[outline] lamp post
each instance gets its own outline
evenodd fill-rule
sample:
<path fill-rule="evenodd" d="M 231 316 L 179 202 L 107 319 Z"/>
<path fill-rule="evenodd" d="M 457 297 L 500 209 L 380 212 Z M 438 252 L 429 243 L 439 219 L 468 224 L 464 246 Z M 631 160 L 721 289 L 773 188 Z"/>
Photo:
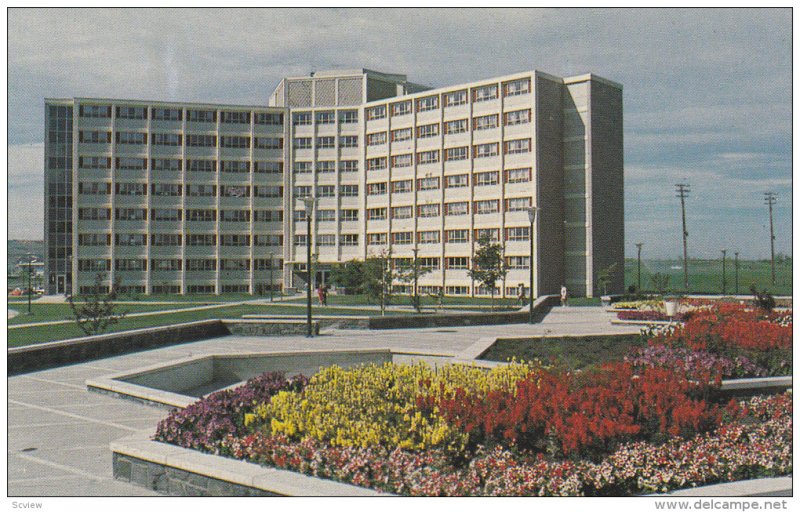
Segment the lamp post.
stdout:
<path fill-rule="evenodd" d="M 735 258 L 735 263 L 734 261 L 735 267 L 735 294 L 738 295 L 739 291 L 739 286 L 738 273 L 739 267 L 738 260 L 739 252 L 734 252 Z"/>
<path fill-rule="evenodd" d="M 305 208 L 307 227 L 307 238 L 306 240 L 307 254 L 307 337 L 313 337 L 312 314 L 312 292 L 311 275 L 312 231 L 312 223 L 311 221 L 315 203 L 315 198 L 311 196 L 302 198 Z"/>
<path fill-rule="evenodd" d="M 534 226 L 538 209 L 536 206 L 532 206 L 527 209 L 530 225 L 529 237 L 530 241 L 530 250 L 529 273 L 530 278 L 529 287 L 529 323 L 533 325 L 534 321 L 533 309 L 534 297 Z"/>
<path fill-rule="evenodd" d="M 722 294 L 724 295 L 726 292 L 726 254 L 727 250 L 725 249 L 721 249 L 722 257 Z"/>
<path fill-rule="evenodd" d="M 32 273 L 32 267 L 33 255 L 28 254 L 28 288 L 27 292 L 28 298 L 27 311 L 28 315 L 32 315 L 31 307 L 31 303 L 32 285 L 31 281 Z"/>
<path fill-rule="evenodd" d="M 641 293 L 641 252 L 643 244 L 644 243 L 640 242 L 635 244 L 637 248 L 637 293 Z"/>

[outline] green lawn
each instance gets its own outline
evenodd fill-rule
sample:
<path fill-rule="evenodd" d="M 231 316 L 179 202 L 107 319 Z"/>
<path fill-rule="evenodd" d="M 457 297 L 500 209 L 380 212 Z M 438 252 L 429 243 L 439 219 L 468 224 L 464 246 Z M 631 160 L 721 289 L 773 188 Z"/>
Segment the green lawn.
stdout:
<path fill-rule="evenodd" d="M 366 295 L 331 295 L 327 298 L 330 305 L 378 305 L 369 301 Z M 444 297 L 443 304 L 447 306 L 463 305 L 466 306 L 490 306 L 492 302 L 491 298 L 451 297 Z M 495 306 L 502 307 L 518 307 L 519 305 L 516 299 L 501 299 L 499 298 L 494 301 Z M 411 305 L 408 295 L 397 295 L 392 298 L 392 304 L 395 305 L 407 306 Z M 433 308 L 438 305 L 438 297 L 422 296 L 422 303 L 424 308 Z M 306 298 L 299 298 L 286 301 L 292 303 L 305 303 Z M 313 300 L 317 301 L 316 293 L 314 293 Z"/>
<path fill-rule="evenodd" d="M 20 314 L 8 321 L 8 325 L 15 325 L 51 321 L 66 320 L 70 320 L 74 318 L 71 308 L 68 304 L 31 304 L 32 315 L 27 315 L 27 303 L 20 304 L 14 303 L 9 303 L 8 308 L 18 311 Z M 120 312 L 134 313 L 183 308 L 192 306 L 192 304 L 180 305 L 134 304 L 124 304 L 117 306 Z"/>
<path fill-rule="evenodd" d="M 761 261 L 739 260 L 739 294 L 749 294 L 750 285 L 755 283 L 759 290 L 766 289 L 777 295 L 792 295 L 792 268 L 791 261 L 780 264 L 776 262 L 776 285 L 771 285 L 771 270 L 769 260 Z M 722 260 L 701 260 L 689 259 L 689 291 L 696 293 L 710 293 L 717 294 L 722 292 Z M 653 289 L 649 278 L 655 273 L 670 275 L 670 288 L 676 292 L 683 292 L 683 269 L 682 262 L 678 260 L 642 260 L 642 289 L 647 290 Z M 625 287 L 637 284 L 637 260 L 633 258 L 625 259 Z M 727 258 L 726 263 L 726 293 L 735 293 L 734 258 Z"/>
<path fill-rule="evenodd" d="M 610 335 L 606 336 L 558 337 L 498 340 L 480 359 L 495 361 L 508 361 L 513 358 L 520 360 L 539 360 L 546 364 L 553 363 L 572 369 L 585 369 L 602 363 L 621 359 L 634 347 L 645 346 L 646 342 L 638 335 Z"/>

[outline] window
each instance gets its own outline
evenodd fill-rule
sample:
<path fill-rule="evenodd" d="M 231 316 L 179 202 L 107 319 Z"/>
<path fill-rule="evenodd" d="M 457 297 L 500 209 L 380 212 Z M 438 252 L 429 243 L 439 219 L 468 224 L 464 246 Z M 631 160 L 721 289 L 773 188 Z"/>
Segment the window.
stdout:
<path fill-rule="evenodd" d="M 221 147 L 230 148 L 250 148 L 250 137 L 242 136 L 222 136 L 220 143 Z"/>
<path fill-rule="evenodd" d="M 347 222 L 358 221 L 359 215 L 357 214 L 360 212 L 356 209 L 341 209 L 340 212 L 340 221 Z"/>
<path fill-rule="evenodd" d="M 190 134 L 186 134 L 186 145 L 189 147 L 216 147 L 217 141 L 217 137 L 214 135 Z"/>
<path fill-rule="evenodd" d="M 334 222 L 336 219 L 336 211 L 332 209 L 317 209 L 316 212 L 316 220 L 319 222 Z"/>
<path fill-rule="evenodd" d="M 367 219 L 375 221 L 382 220 L 387 220 L 387 208 L 372 208 L 367 210 Z"/>
<path fill-rule="evenodd" d="M 79 159 L 79 167 L 82 169 L 110 169 L 111 165 L 111 158 L 101 157 L 85 157 L 81 156 Z"/>
<path fill-rule="evenodd" d="M 531 178 L 531 168 L 520 168 L 518 169 L 507 169 L 505 172 L 505 179 L 506 183 L 518 183 L 529 182 Z"/>
<path fill-rule="evenodd" d="M 450 243 L 469 243 L 469 230 L 465 229 L 454 229 L 445 231 L 445 242 Z"/>
<path fill-rule="evenodd" d="M 190 209 L 186 211 L 186 221 L 211 222 L 216 221 L 217 217 L 217 211 L 212 209 Z"/>
<path fill-rule="evenodd" d="M 250 196 L 250 186 L 244 186 L 222 185 L 220 192 L 221 197 L 231 197 L 246 198 Z"/>
<path fill-rule="evenodd" d="M 215 259 L 186 259 L 186 271 L 215 271 L 217 267 Z"/>
<path fill-rule="evenodd" d="M 187 110 L 187 120 L 190 122 L 195 122 L 216 123 L 216 111 L 210 110 Z"/>
<path fill-rule="evenodd" d="M 316 240 L 317 246 L 335 246 L 336 242 L 336 235 L 332 234 L 322 234 L 317 236 Z"/>
<path fill-rule="evenodd" d="M 81 105 L 79 109 L 79 113 L 80 117 L 87 118 L 111 118 L 111 106 L 99 105 Z"/>
<path fill-rule="evenodd" d="M 439 204 L 427 204 L 423 205 L 419 205 L 417 208 L 417 216 L 422 218 L 431 217 L 437 217 L 440 215 L 440 211 Z"/>
<path fill-rule="evenodd" d="M 392 117 L 406 115 L 411 113 L 411 100 L 395 103 L 391 105 L 391 113 Z"/>
<path fill-rule="evenodd" d="M 226 124 L 250 124 L 250 113 L 248 112 L 223 111 L 219 114 L 221 115 L 220 119 L 221 123 Z"/>
<path fill-rule="evenodd" d="M 283 162 L 261 161 L 254 162 L 253 170 L 255 173 L 272 174 L 283 174 Z"/>
<path fill-rule="evenodd" d="M 147 209 L 131 208 L 117 208 L 115 212 L 115 216 L 116 220 L 125 221 L 138 221 L 147 220 Z"/>
<path fill-rule="evenodd" d="M 488 143 L 486 144 L 480 144 L 473 146 L 474 152 L 474 158 L 481 158 L 494 156 L 498 155 L 498 143 Z"/>
<path fill-rule="evenodd" d="M 439 150 L 433 150 L 429 151 L 417 152 L 417 163 L 421 165 L 432 163 L 436 163 L 440 161 L 440 155 Z"/>
<path fill-rule="evenodd" d="M 220 246 L 250 246 L 250 235 L 242 234 L 224 234 L 220 236 Z"/>
<path fill-rule="evenodd" d="M 220 161 L 221 168 L 221 172 L 226 173 L 249 173 L 250 169 L 250 161 Z"/>
<path fill-rule="evenodd" d="M 110 242 L 111 234 L 94 233 L 92 234 L 79 234 L 78 241 L 79 245 L 84 246 L 109 246 Z"/>
<path fill-rule="evenodd" d="M 324 136 L 322 137 L 317 137 L 317 149 L 331 149 L 335 147 L 335 137 L 331 136 Z"/>
<path fill-rule="evenodd" d="M 412 206 L 400 206 L 398 207 L 392 207 L 391 211 L 392 213 L 392 219 L 410 219 L 413 215 L 413 211 Z"/>
<path fill-rule="evenodd" d="M 147 143 L 147 138 L 145 133 L 135 132 L 116 132 L 116 143 L 122 145 L 143 145 Z"/>
<path fill-rule="evenodd" d="M 283 235 L 255 235 L 255 245 L 260 246 L 283 246 Z"/>
<path fill-rule="evenodd" d="M 169 171 L 174 172 L 181 171 L 182 167 L 182 160 L 178 159 L 151 159 L 151 169 L 155 171 Z"/>
<path fill-rule="evenodd" d="M 255 137 L 254 147 L 258 149 L 279 149 L 283 148 L 283 138 L 275 137 Z"/>
<path fill-rule="evenodd" d="M 453 161 L 464 160 L 468 158 L 469 154 L 468 147 L 465 146 L 463 147 L 450 148 L 445 150 L 445 161 Z"/>
<path fill-rule="evenodd" d="M 469 257 L 446 257 L 445 260 L 445 265 L 447 269 L 469 269 Z"/>
<path fill-rule="evenodd" d="M 418 244 L 425 244 L 440 243 L 440 231 L 422 231 L 418 233 Z"/>
<path fill-rule="evenodd" d="M 186 246 L 216 246 L 216 235 L 212 234 L 190 234 L 186 236 Z"/>
<path fill-rule="evenodd" d="M 340 237 L 340 246 L 358 246 L 359 242 L 359 234 L 341 234 Z"/>
<path fill-rule="evenodd" d="M 410 167 L 413 162 L 411 154 L 405 154 L 401 155 L 397 155 L 392 157 L 392 168 Z"/>
<path fill-rule="evenodd" d="M 295 137 L 293 143 L 294 149 L 311 149 L 312 145 L 312 137 Z"/>
<path fill-rule="evenodd" d="M 412 192 L 413 188 L 413 180 L 409 180 L 393 181 L 392 184 L 392 193 L 405 193 Z"/>
<path fill-rule="evenodd" d="M 312 194 L 312 186 L 295 186 L 293 192 L 294 196 L 299 198 L 306 197 L 310 197 Z"/>
<path fill-rule="evenodd" d="M 421 269 L 438 270 L 440 266 L 440 259 L 437 257 L 421 257 L 416 260 L 418 265 Z M 435 292 L 440 288 L 436 286 L 429 286 L 430 292 Z M 420 286 L 421 293 L 426 293 L 422 291 L 425 287 Z"/>
<path fill-rule="evenodd" d="M 340 192 L 340 197 L 357 197 L 358 193 L 359 185 L 350 185 L 344 184 L 340 186 L 339 194 Z"/>
<path fill-rule="evenodd" d="M 444 126 L 444 130 L 445 134 L 453 134 L 464 133 L 468 131 L 468 126 L 467 119 L 462 119 L 446 122 Z"/>
<path fill-rule="evenodd" d="M 439 96 L 430 96 L 426 97 L 417 99 L 417 112 L 423 112 L 438 109 L 439 103 Z"/>
<path fill-rule="evenodd" d="M 444 102 L 446 107 L 451 107 L 466 104 L 467 102 L 467 90 L 461 90 L 453 92 L 444 94 Z"/>
<path fill-rule="evenodd" d="M 147 261 L 144 259 L 115 259 L 115 269 L 119 271 L 143 271 L 147 269 Z"/>
<path fill-rule="evenodd" d="M 482 229 L 475 229 L 474 236 L 474 240 L 478 241 L 482 240 L 487 239 L 491 242 L 499 242 L 499 229 L 495 228 L 484 228 Z"/>
<path fill-rule="evenodd" d="M 489 85 L 478 87 L 472 89 L 473 99 L 474 102 L 479 102 L 486 101 L 494 99 L 498 97 L 498 89 L 496 84 Z"/>
<path fill-rule="evenodd" d="M 382 119 L 386 117 L 386 105 L 379 105 L 366 109 L 366 114 L 367 120 L 375 120 Z"/>
<path fill-rule="evenodd" d="M 526 94 L 530 92 L 531 82 L 529 78 L 525 78 L 507 82 L 503 84 L 503 93 L 505 97 Z"/>
<path fill-rule="evenodd" d="M 335 161 L 317 161 L 317 173 L 335 173 Z"/>
<path fill-rule="evenodd" d="M 84 143 L 111 143 L 111 133 L 103 131 L 79 131 L 79 142 Z"/>
<path fill-rule="evenodd" d="M 446 188 L 456 188 L 467 187 L 469 184 L 469 175 L 465 174 L 459 175 L 446 176 Z"/>
<path fill-rule="evenodd" d="M 340 163 L 340 172 L 358 172 L 358 160 L 341 160 Z M 384 160 L 384 168 L 385 166 L 385 158 Z"/>
<path fill-rule="evenodd" d="M 284 218 L 282 210 L 256 210 L 254 213 L 254 220 L 257 222 L 282 222 Z"/>
<path fill-rule="evenodd" d="M 316 112 L 316 120 L 317 124 L 335 124 L 335 113 L 332 111 L 326 111 L 322 112 Z"/>
<path fill-rule="evenodd" d="M 367 134 L 366 142 L 368 146 L 373 146 L 385 144 L 387 140 L 387 136 L 386 132 L 377 132 L 375 133 Z"/>
<path fill-rule="evenodd" d="M 399 233 L 392 233 L 392 243 L 399 245 L 411 244 L 413 240 L 411 232 L 401 232 Z"/>
<path fill-rule="evenodd" d="M 119 119 L 147 119 L 147 107 L 122 106 L 118 106 L 116 109 L 116 117 Z"/>
<path fill-rule="evenodd" d="M 142 158 L 137 158 L 117 157 L 115 165 L 116 169 L 121 170 L 145 170 L 147 167 L 147 160 Z"/>
<path fill-rule="evenodd" d="M 186 184 L 186 195 L 193 197 L 216 197 L 216 185 L 197 184 Z"/>
<path fill-rule="evenodd" d="M 78 262 L 78 271 L 105 271 L 110 270 L 110 260 L 98 259 L 80 259 Z"/>
<path fill-rule="evenodd" d="M 174 209 L 151 209 L 151 220 L 158 221 L 180 221 L 182 218 L 182 210 Z"/>
<path fill-rule="evenodd" d="M 78 185 L 78 190 L 79 194 L 84 195 L 109 195 L 111 191 L 111 184 L 107 182 L 79 182 Z"/>
<path fill-rule="evenodd" d="M 480 186 L 495 185 L 499 183 L 499 171 L 491 171 L 489 172 L 474 173 L 474 186 Z"/>
<path fill-rule="evenodd" d="M 158 184 L 151 184 L 151 192 L 153 196 L 182 196 L 182 185 L 178 184 L 160 183 Z"/>
<path fill-rule="evenodd" d="M 525 241 L 530 240 L 529 233 L 529 226 L 523 227 L 513 227 L 505 229 L 505 237 L 507 241 Z"/>
<path fill-rule="evenodd" d="M 220 210 L 220 220 L 224 222 L 250 222 L 250 210 Z"/>
<path fill-rule="evenodd" d="M 469 295 L 469 286 L 445 286 L 445 295 Z"/>
<path fill-rule="evenodd" d="M 527 109 L 521 110 L 504 113 L 504 124 L 508 126 L 513 125 L 525 124 L 530 122 L 531 109 Z"/>
<path fill-rule="evenodd" d="M 239 271 L 244 271 L 250 269 L 250 259 L 221 259 L 220 262 L 220 270 Z"/>
<path fill-rule="evenodd" d="M 283 186 L 256 186 L 254 189 L 254 195 L 257 197 L 275 198 L 283 196 Z"/>
<path fill-rule="evenodd" d="M 182 134 L 164 133 L 153 133 L 151 137 L 151 141 L 153 145 L 160 146 L 182 146 Z"/>
<path fill-rule="evenodd" d="M 255 113 L 255 124 L 262 125 L 271 125 L 276 126 L 283 125 L 283 113 Z"/>
<path fill-rule="evenodd" d="M 495 213 L 499 211 L 499 200 L 483 200 L 479 201 L 474 201 L 474 212 L 476 215 L 485 214 Z"/>
<path fill-rule="evenodd" d="M 465 201 L 461 202 L 454 202 L 445 204 L 445 214 L 448 216 L 461 216 L 469 214 L 469 203 Z"/>
<path fill-rule="evenodd" d="M 482 116 L 473 118 L 473 129 L 477 131 L 496 128 L 498 125 L 498 114 L 494 114 L 490 115 Z"/>
<path fill-rule="evenodd" d="M 518 140 L 506 141 L 504 144 L 505 150 L 505 154 L 511 154 L 530 153 L 530 147 L 531 139 L 520 139 Z"/>
<path fill-rule="evenodd" d="M 530 269 L 530 256 L 510 256 L 506 258 L 506 267 L 509 269 Z"/>
<path fill-rule="evenodd" d="M 521 198 L 512 198 L 506 199 L 506 211 L 524 211 L 528 209 L 531 205 L 531 197 L 523 197 Z"/>
<path fill-rule="evenodd" d="M 146 195 L 147 191 L 146 184 L 140 183 L 131 183 L 119 182 L 115 184 L 115 194 L 122 196 L 141 196 Z"/>
<path fill-rule="evenodd" d="M 146 235 L 142 234 L 115 234 L 115 246 L 147 246 L 147 240 Z"/>
<path fill-rule="evenodd" d="M 293 172 L 296 174 L 306 174 L 312 172 L 312 163 L 309 161 L 297 161 L 299 162 L 294 162 L 293 167 Z"/>
<path fill-rule="evenodd" d="M 412 138 L 413 132 L 412 128 L 404 128 L 400 129 L 396 129 L 391 131 L 391 138 L 392 142 L 398 142 L 408 140 Z"/>
<path fill-rule="evenodd" d="M 439 189 L 440 187 L 439 177 L 430 177 L 426 178 L 419 178 L 417 181 L 417 189 L 421 191 L 426 190 L 430 190 Z"/>
<path fill-rule="evenodd" d="M 346 111 L 339 111 L 339 120 L 340 124 L 351 124 L 358 123 L 358 110 L 348 110 Z"/>
<path fill-rule="evenodd" d="M 316 190 L 318 198 L 324 198 L 335 197 L 335 185 L 318 185 Z"/>
<path fill-rule="evenodd" d="M 373 171 L 382 170 L 386 169 L 387 163 L 387 157 L 378 157 L 376 158 L 371 158 L 367 159 L 367 171 Z"/>
<path fill-rule="evenodd" d="M 340 136 L 339 142 L 341 148 L 354 148 L 358 147 L 358 136 Z"/>
<path fill-rule="evenodd" d="M 153 120 L 158 120 L 181 121 L 182 119 L 182 109 L 158 108 L 152 108 L 151 112 L 151 116 Z"/>
<path fill-rule="evenodd" d="M 368 233 L 367 236 L 367 245 L 387 245 L 387 233 Z"/>
<path fill-rule="evenodd" d="M 427 138 L 437 136 L 439 135 L 439 126 L 438 122 L 433 124 L 430 124 L 417 127 L 417 138 Z"/>
<path fill-rule="evenodd" d="M 385 195 L 387 191 L 387 186 L 386 182 L 382 182 L 378 183 L 373 183 L 367 184 L 367 195 Z"/>
<path fill-rule="evenodd" d="M 182 235 L 178 234 L 157 233 L 151 235 L 151 246 L 182 246 Z"/>

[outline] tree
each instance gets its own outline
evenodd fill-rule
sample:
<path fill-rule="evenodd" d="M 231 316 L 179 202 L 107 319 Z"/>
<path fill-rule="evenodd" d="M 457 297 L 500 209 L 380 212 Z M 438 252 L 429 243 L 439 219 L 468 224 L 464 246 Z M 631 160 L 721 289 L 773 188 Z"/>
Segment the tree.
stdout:
<path fill-rule="evenodd" d="M 607 295 L 609 287 L 616 272 L 617 266 L 616 262 L 598 271 L 598 275 L 597 282 L 599 290 L 602 292 L 602 295 Z"/>
<path fill-rule="evenodd" d="M 430 268 L 421 266 L 418 257 L 418 249 L 414 248 L 413 251 L 414 256 L 409 263 L 400 263 L 396 270 L 396 277 L 399 281 L 410 285 L 410 300 L 412 305 L 419 314 L 421 311 L 421 297 L 418 292 L 418 284 L 419 278 L 431 272 Z"/>
<path fill-rule="evenodd" d="M 390 252 L 384 249 L 376 256 L 371 256 L 366 259 L 363 264 L 363 289 L 366 294 L 369 301 L 375 301 L 380 304 L 382 317 L 384 315 L 386 306 L 391 301 L 391 285 L 396 276 L 392 268 Z"/>
<path fill-rule="evenodd" d="M 497 281 L 505 278 L 508 271 L 504 263 L 501 244 L 492 243 L 488 236 L 480 237 L 478 242 L 479 247 L 475 252 L 473 259 L 473 266 L 468 272 L 471 278 L 479 282 L 484 286 L 489 288 L 491 293 L 492 309 L 494 309 L 495 286 Z"/>
<path fill-rule="evenodd" d="M 656 292 L 660 295 L 664 295 L 669 288 L 670 276 L 666 274 L 660 273 L 654 273 L 650 278 L 651 285 Z"/>
<path fill-rule="evenodd" d="M 364 262 L 354 258 L 353 260 L 333 266 L 331 272 L 331 280 L 336 286 L 345 288 L 346 292 L 356 294 L 364 293 Z"/>
<path fill-rule="evenodd" d="M 126 316 L 126 312 L 118 312 L 116 301 L 120 283 L 119 276 L 113 282 L 108 292 L 102 291 L 105 274 L 101 272 L 95 276 L 92 293 L 87 294 L 82 302 L 75 302 L 72 295 L 68 296 L 68 302 L 78 326 L 86 336 L 104 333 L 107 328 Z"/>

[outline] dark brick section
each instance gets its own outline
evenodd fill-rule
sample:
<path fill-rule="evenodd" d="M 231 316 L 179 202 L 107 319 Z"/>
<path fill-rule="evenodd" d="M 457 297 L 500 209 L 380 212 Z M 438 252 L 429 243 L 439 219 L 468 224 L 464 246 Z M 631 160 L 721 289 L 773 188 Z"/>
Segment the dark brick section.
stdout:
<path fill-rule="evenodd" d="M 273 322 L 260 320 L 244 321 L 235 320 L 233 321 L 223 321 L 225 325 L 231 334 L 250 336 L 271 336 L 294 335 L 303 335 L 307 333 L 307 323 L 304 321 L 289 321 Z M 320 326 L 320 322 L 316 321 L 312 321 L 312 329 L 315 334 L 319 334 Z"/>
<path fill-rule="evenodd" d="M 195 322 L 170 326 L 148 328 L 60 341 L 9 349 L 7 357 L 9 376 L 74 363 L 98 359 L 165 346 L 215 338 L 231 334 L 221 320 L 204 320 Z"/>
<path fill-rule="evenodd" d="M 251 487 L 225 481 L 125 455 L 114 452 L 113 457 L 113 474 L 115 479 L 150 489 L 162 494 L 173 496 L 280 496 L 277 494 Z"/>
<path fill-rule="evenodd" d="M 494 313 L 470 313 L 448 314 L 417 315 L 382 317 L 369 317 L 369 329 L 393 329 L 439 327 L 485 325 L 516 324 L 529 323 L 529 312 L 496 312 Z M 559 302 L 559 297 L 551 296 L 537 305 L 534 309 L 534 322 L 539 323 L 553 306 Z"/>

